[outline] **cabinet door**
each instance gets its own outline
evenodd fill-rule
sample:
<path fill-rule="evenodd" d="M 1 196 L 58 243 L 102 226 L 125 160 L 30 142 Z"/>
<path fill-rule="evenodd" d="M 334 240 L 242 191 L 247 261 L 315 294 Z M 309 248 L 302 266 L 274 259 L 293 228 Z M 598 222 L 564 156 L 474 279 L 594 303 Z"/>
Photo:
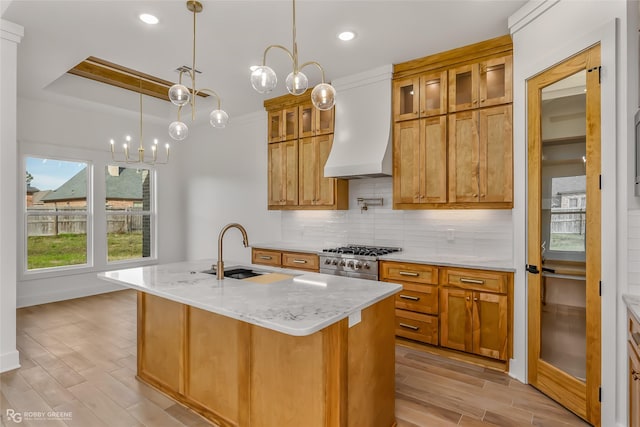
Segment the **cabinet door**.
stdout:
<path fill-rule="evenodd" d="M 278 110 L 276 111 L 268 111 L 268 142 L 272 143 L 275 142 L 279 142 L 284 140 L 283 123 L 283 110 Z"/>
<path fill-rule="evenodd" d="M 628 378 L 629 390 L 629 421 L 628 425 L 631 427 L 640 427 L 640 359 L 635 350 L 633 343 L 629 340 L 628 345 L 629 380 Z"/>
<path fill-rule="evenodd" d="M 472 292 L 452 288 L 442 287 L 440 290 L 440 338 L 441 346 L 458 350 L 470 352 L 473 348 L 472 333 L 472 307 L 471 300 Z"/>
<path fill-rule="evenodd" d="M 513 183 L 512 134 L 512 105 L 504 105 L 485 109 L 479 110 L 479 126 L 480 130 L 479 145 L 479 202 L 509 202 L 513 201 L 512 188 Z"/>
<path fill-rule="evenodd" d="M 299 106 L 298 113 L 299 124 L 298 129 L 298 134 L 299 138 L 305 138 L 313 136 L 316 125 L 315 123 L 316 119 L 315 109 L 312 103 L 306 103 Z"/>
<path fill-rule="evenodd" d="M 393 84 L 393 101 L 394 121 L 401 121 L 419 118 L 420 98 L 419 94 L 420 86 L 420 81 L 419 77 L 415 77 L 396 81 Z"/>
<path fill-rule="evenodd" d="M 420 77 L 420 117 L 427 117 L 446 114 L 447 110 L 447 71 L 441 71 L 443 72 L 428 74 Z"/>
<path fill-rule="evenodd" d="M 268 204 L 270 207 L 286 205 L 297 205 L 298 201 L 298 144 L 296 140 L 278 143 L 269 144 L 268 149 Z"/>
<path fill-rule="evenodd" d="M 335 107 L 328 110 L 320 110 L 314 108 L 315 114 L 315 118 L 314 135 L 318 136 L 323 135 L 332 134 L 334 131 Z"/>
<path fill-rule="evenodd" d="M 480 63 L 479 70 L 480 74 L 479 79 L 479 105 L 483 107 L 508 103 L 512 102 L 512 55 L 491 59 Z"/>
<path fill-rule="evenodd" d="M 420 124 L 420 154 L 421 173 L 419 198 L 421 203 L 446 203 L 447 199 L 447 170 L 446 168 L 447 160 L 446 119 L 445 115 L 429 119 L 421 119 Z"/>
<path fill-rule="evenodd" d="M 393 158 L 393 183 L 394 189 L 393 191 L 394 203 L 420 203 L 420 120 L 415 120 L 398 123 L 394 127 Z"/>
<path fill-rule="evenodd" d="M 449 80 L 449 113 L 459 111 L 467 110 L 478 107 L 479 63 L 475 63 L 451 69 L 448 74 Z"/>
<path fill-rule="evenodd" d="M 479 158 L 478 111 L 469 111 L 449 115 L 449 138 L 448 149 L 449 159 L 448 163 L 449 191 L 449 202 L 477 202 L 479 198 L 478 173 Z"/>
<path fill-rule="evenodd" d="M 283 132 L 283 138 L 287 141 L 299 138 L 298 137 L 298 107 L 296 106 L 294 107 L 288 108 L 283 111 L 283 123 L 284 127 Z"/>
<path fill-rule="evenodd" d="M 507 350 L 507 295 L 502 295 L 483 292 L 473 292 L 473 353 L 501 360 L 506 360 Z"/>
<path fill-rule="evenodd" d="M 316 147 L 317 164 L 316 173 L 317 185 L 315 205 L 326 205 L 330 206 L 334 204 L 335 198 L 335 187 L 336 178 L 324 178 L 324 167 L 329 156 L 331 150 L 333 139 L 333 135 L 331 134 L 314 137 L 314 144 Z"/>
<path fill-rule="evenodd" d="M 313 205 L 316 199 L 317 164 L 316 157 L 316 147 L 313 138 L 304 138 L 299 141 L 299 205 L 304 206 L 309 206 Z"/>

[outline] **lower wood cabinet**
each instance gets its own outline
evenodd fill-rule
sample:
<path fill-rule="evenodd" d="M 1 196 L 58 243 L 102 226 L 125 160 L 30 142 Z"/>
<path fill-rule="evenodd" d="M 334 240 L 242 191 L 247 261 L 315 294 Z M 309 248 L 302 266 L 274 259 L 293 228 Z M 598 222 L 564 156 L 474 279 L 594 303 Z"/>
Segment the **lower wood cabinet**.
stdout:
<path fill-rule="evenodd" d="M 511 355 L 512 325 L 511 327 L 513 274 L 508 272 L 437 266 L 389 261 L 380 261 L 380 280 L 401 284 L 404 289 L 395 296 L 396 336 L 424 343 L 503 361 L 507 361 Z"/>
<path fill-rule="evenodd" d="M 629 406 L 629 427 L 640 427 L 640 324 L 632 314 L 628 312 L 628 317 L 629 329 L 628 333 L 629 337 L 628 342 L 628 366 Z"/>
<path fill-rule="evenodd" d="M 293 252 L 269 249 L 252 248 L 252 263 L 271 266 L 297 269 L 318 272 L 319 270 L 319 255 L 311 253 Z"/>

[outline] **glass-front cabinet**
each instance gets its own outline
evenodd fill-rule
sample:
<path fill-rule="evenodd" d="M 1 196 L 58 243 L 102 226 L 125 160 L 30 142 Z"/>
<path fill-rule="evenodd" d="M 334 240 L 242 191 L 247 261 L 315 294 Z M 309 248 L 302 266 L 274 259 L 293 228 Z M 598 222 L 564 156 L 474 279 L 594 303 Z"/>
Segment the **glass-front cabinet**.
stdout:
<path fill-rule="evenodd" d="M 293 107 L 275 111 L 270 111 L 268 115 L 268 136 L 269 142 L 279 142 L 292 140 L 298 138 L 298 107 Z"/>
<path fill-rule="evenodd" d="M 322 135 L 332 134 L 334 127 L 334 109 L 326 110 L 321 110 L 314 108 L 312 103 L 306 103 L 298 107 L 298 114 L 299 124 L 298 128 L 299 138 L 303 138 Z"/>
<path fill-rule="evenodd" d="M 439 72 L 432 73 L 397 81 L 394 82 L 394 121 L 400 121 L 446 114 L 447 110 L 447 70 Z"/>
<path fill-rule="evenodd" d="M 508 103 L 512 101 L 512 56 L 508 55 L 458 67 L 449 70 L 449 112 L 453 112 Z"/>

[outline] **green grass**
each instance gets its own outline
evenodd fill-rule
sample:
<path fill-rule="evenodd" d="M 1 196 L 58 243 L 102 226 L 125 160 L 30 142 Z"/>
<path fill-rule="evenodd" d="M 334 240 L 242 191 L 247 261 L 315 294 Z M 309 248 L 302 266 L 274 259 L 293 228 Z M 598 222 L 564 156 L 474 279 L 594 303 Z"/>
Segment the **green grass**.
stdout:
<path fill-rule="evenodd" d="M 574 234 L 552 233 L 551 236 L 549 249 L 559 251 L 567 251 L 584 252 L 585 248 L 585 236 L 580 234 Z"/>
<path fill-rule="evenodd" d="M 50 268 L 64 266 L 86 264 L 86 234 L 62 234 L 57 236 L 29 236 L 27 244 L 28 262 L 28 269 Z M 121 234 L 109 233 L 108 238 L 108 261 L 142 258 L 142 233 Z"/>

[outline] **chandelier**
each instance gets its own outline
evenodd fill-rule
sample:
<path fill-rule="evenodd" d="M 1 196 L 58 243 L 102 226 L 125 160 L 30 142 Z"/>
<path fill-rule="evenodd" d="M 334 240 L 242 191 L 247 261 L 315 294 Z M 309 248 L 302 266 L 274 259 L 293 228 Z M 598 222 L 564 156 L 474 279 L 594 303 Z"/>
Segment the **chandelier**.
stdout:
<path fill-rule="evenodd" d="M 131 135 L 125 135 L 125 141 L 122 146 L 124 155 L 117 159 L 114 139 L 110 139 L 110 148 L 112 160 L 114 162 L 130 164 L 144 164 L 148 165 L 167 164 L 169 159 L 170 147 L 168 143 L 165 144 L 166 153 L 164 156 L 164 161 L 158 161 L 158 139 L 155 138 L 151 147 L 151 157 L 145 156 L 145 149 L 143 145 L 143 104 L 142 81 L 140 79 L 139 100 L 139 108 L 140 112 L 139 127 L 139 144 L 137 150 L 137 156 L 133 155 L 129 156 L 132 149 L 131 144 Z"/>
<path fill-rule="evenodd" d="M 311 94 L 311 99 L 314 106 L 320 110 L 329 110 L 335 105 L 335 97 L 336 91 L 331 85 L 325 82 L 325 76 L 323 67 L 317 61 L 308 61 L 299 66 L 298 59 L 298 52 L 296 38 L 296 17 L 295 0 L 292 0 L 293 4 L 293 52 L 281 45 L 270 45 L 264 50 L 262 65 L 252 67 L 252 71 L 250 79 L 253 87 L 258 93 L 269 93 L 277 86 L 277 76 L 273 69 L 266 65 L 266 59 L 268 51 L 272 48 L 278 48 L 284 50 L 289 56 L 293 64 L 293 70 L 287 77 L 285 82 L 288 92 L 294 95 L 301 95 L 308 89 L 308 78 L 301 70 L 309 65 L 315 65 L 320 69 L 322 78 L 321 83 L 315 86 Z"/>
<path fill-rule="evenodd" d="M 196 15 L 203 10 L 203 6 L 199 1 L 193 0 L 187 0 L 186 5 L 187 9 L 193 13 L 193 29 L 192 62 L 191 67 L 179 67 L 179 82 L 171 87 L 168 93 L 170 101 L 174 104 L 178 106 L 177 120 L 171 123 L 169 127 L 169 134 L 173 139 L 178 141 L 183 140 L 188 136 L 189 130 L 186 124 L 181 121 L 181 111 L 184 106 L 190 104 L 192 116 L 192 122 L 195 118 L 196 96 L 202 94 L 212 95 L 217 101 L 217 108 L 210 112 L 210 124 L 215 128 L 224 128 L 228 122 L 229 118 L 228 114 L 221 108 L 221 100 L 219 96 L 215 91 L 205 88 L 196 90 L 196 73 L 198 73 L 195 66 L 196 48 Z M 186 73 L 191 81 L 191 89 L 182 84 L 182 77 Z"/>

